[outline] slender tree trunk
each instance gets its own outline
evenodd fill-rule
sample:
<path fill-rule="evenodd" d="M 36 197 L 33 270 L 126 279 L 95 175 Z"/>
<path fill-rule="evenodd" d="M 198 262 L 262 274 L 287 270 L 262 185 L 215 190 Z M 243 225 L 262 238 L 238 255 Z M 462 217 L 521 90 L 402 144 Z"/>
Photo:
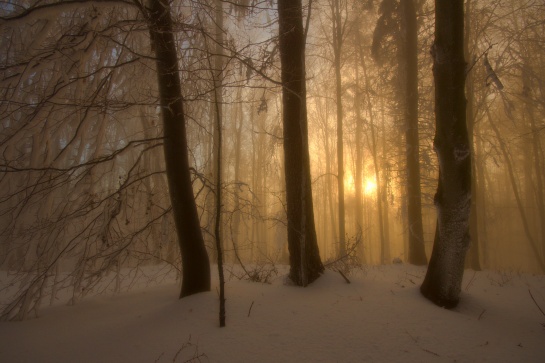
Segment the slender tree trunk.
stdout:
<path fill-rule="evenodd" d="M 222 146 L 221 136 L 222 130 L 221 130 L 224 111 L 223 102 L 223 70 L 224 58 L 223 11 L 223 0 L 216 0 L 215 9 L 215 39 L 216 43 L 214 61 L 214 112 L 214 160 L 215 174 L 223 171 L 221 167 L 222 160 L 220 158 L 223 150 L 219 150 Z M 216 207 L 215 224 L 219 226 L 218 234 L 221 234 L 215 237 L 217 243 L 218 239 L 223 243 L 223 239 L 221 235 L 223 233 L 221 213 L 216 212 L 221 209 L 221 205 L 217 205 L 218 199 L 218 193 L 221 194 L 221 191 L 216 194 Z M 221 189 L 221 184 L 224 175 L 215 175 L 215 180 L 220 183 L 216 185 L 216 190 Z M 218 256 L 220 252 L 216 247 Z M 223 250 L 223 244 L 219 247 Z"/>
<path fill-rule="evenodd" d="M 217 259 L 219 283 L 219 323 L 220 327 L 225 327 L 226 314 L 225 311 L 225 283 L 223 267 L 223 257 L 222 218 L 222 189 L 223 180 L 222 169 L 223 135 L 222 131 L 223 123 L 223 97 L 222 93 L 223 73 L 222 71 L 223 65 L 223 8 L 221 0 L 216 0 L 216 51 L 213 80 L 214 82 L 214 102 L 215 106 L 214 123 L 215 138 L 214 142 L 215 150 L 215 222 L 214 231 L 215 243 L 217 254 Z"/>
<path fill-rule="evenodd" d="M 201 230 L 192 188 L 188 157 L 188 150 L 185 121 L 175 41 L 169 3 L 165 0 L 150 0 L 151 9 L 147 15 L 150 23 L 150 35 L 155 49 L 160 100 L 164 130 L 164 152 L 169 189 L 182 260 L 182 285 L 180 297 L 184 297 L 196 293 L 210 290 L 210 266 Z"/>
<path fill-rule="evenodd" d="M 464 19 L 463 0 L 435 0 L 435 40 L 431 50 L 434 64 L 436 130 L 434 145 L 439 161 L 439 175 L 438 188 L 434 200 L 437 210 L 437 221 L 434 245 L 429 265 L 421 290 L 422 294 L 437 305 L 451 308 L 458 305 L 464 269 L 465 256 L 470 242 L 469 229 L 469 222 L 471 202 L 471 151 L 467 132 L 466 117 L 465 82 L 465 65 L 463 48 L 464 28 Z"/>
<path fill-rule="evenodd" d="M 541 258 L 540 251 L 532 235 L 529 223 L 520 194 L 512 164 L 507 147 L 500 134 L 499 130 L 493 121 L 489 108 L 487 106 L 486 110 L 490 125 L 495 134 L 497 139 L 508 170 L 508 176 L 517 205 L 527 239 L 534 253 L 536 260 L 542 271 L 545 271 L 545 264 L 544 259 Z"/>
<path fill-rule="evenodd" d="M 535 171 L 535 179 L 536 183 L 535 192 L 535 196 L 538 213 L 541 237 L 540 240 L 542 251 L 542 257 L 545 261 L 545 209 L 544 182 L 542 176 L 543 167 L 542 162 L 540 136 L 539 130 L 536 124 L 534 108 L 534 104 L 531 98 L 531 88 L 529 76 L 530 71 L 529 66 L 525 64 L 523 70 L 523 89 L 526 91 L 523 95 L 525 102 L 526 113 L 529 120 L 529 124 L 531 133 L 531 140 L 533 167 Z"/>
<path fill-rule="evenodd" d="M 478 185 L 481 196 L 477 198 L 477 209 L 476 213 L 481 217 L 480 230 L 480 245 L 484 252 L 487 247 L 486 243 L 487 239 L 487 212 L 486 214 L 487 200 L 486 196 L 487 188 L 486 177 L 485 175 L 486 169 L 483 162 L 481 140 L 478 136 L 475 140 L 475 151 L 476 159 L 474 159 L 475 163 L 475 171 L 477 174 Z M 482 266 L 488 269 L 489 265 L 490 257 L 488 253 L 482 254 Z M 475 135 L 479 135 L 478 128 L 474 128 Z"/>
<path fill-rule="evenodd" d="M 380 169 L 382 170 L 382 178 L 380 178 L 382 184 L 378 190 L 380 190 L 381 205 L 383 220 L 382 224 L 383 228 L 382 259 L 384 264 L 391 262 L 391 256 L 390 235 L 388 194 L 389 182 L 389 173 L 390 167 L 386 159 L 387 152 L 386 147 L 387 142 L 386 137 L 386 121 L 384 113 L 385 110 L 383 98 L 381 101 L 381 115 L 382 121 L 381 125 L 382 143 L 382 161 Z"/>
<path fill-rule="evenodd" d="M 333 191 L 331 159 L 331 156 L 329 144 L 328 120 L 329 116 L 329 109 L 328 104 L 326 99 L 325 104 L 325 127 L 326 131 L 324 135 L 325 159 L 326 164 L 327 182 L 327 195 L 329 211 L 329 223 L 331 223 L 331 231 L 332 241 L 337 241 L 337 224 L 335 223 L 336 217 L 333 202 Z"/>
<path fill-rule="evenodd" d="M 364 57 L 363 56 L 362 44 L 360 42 L 359 47 L 360 59 L 363 71 L 364 81 L 365 79 L 365 86 L 367 93 L 367 102 L 369 117 L 369 128 L 371 132 L 371 141 L 367 143 L 371 146 L 371 150 L 374 166 L 376 190 L 376 202 L 379 227 L 378 225 L 380 240 L 380 263 L 382 264 L 386 262 L 385 247 L 387 243 L 385 239 L 383 217 L 382 194 L 382 190 L 379 167 L 377 144 L 377 137 L 375 127 L 375 121 L 371 96 L 369 90 L 371 89 Z"/>
<path fill-rule="evenodd" d="M 355 136 L 356 148 L 355 182 L 355 196 L 356 200 L 355 207 L 355 223 L 356 233 L 363 234 L 363 155 L 363 119 L 361 115 L 361 94 L 358 87 L 356 88 L 356 92 L 354 100 L 354 106 L 356 113 L 356 132 Z M 359 85 L 359 68 L 358 63 L 359 61 L 356 56 L 356 62 L 355 66 L 356 74 L 356 85 Z M 363 262 L 365 262 L 365 256 L 363 252 L 363 244 L 361 240 L 359 247 Z M 356 31 L 356 42 L 360 43 L 360 35 L 359 31 Z"/>
<path fill-rule="evenodd" d="M 220 301 L 219 310 L 219 317 L 220 327 L 225 327 L 225 297 L 224 288 L 223 255 L 221 228 L 222 198 L 222 123 L 220 103 L 218 101 L 218 93 L 221 89 L 216 88 L 215 92 L 216 98 L 216 144 L 217 142 L 216 149 L 216 197 L 215 202 L 216 208 L 214 233 L 216 245 L 219 282 L 219 297 Z"/>
<path fill-rule="evenodd" d="M 237 91 L 237 101 L 239 104 L 235 106 L 237 110 L 236 117 L 233 118 L 233 131 L 235 135 L 235 143 L 234 148 L 235 152 L 234 169 L 234 179 L 235 183 L 234 198 L 234 212 L 232 226 L 232 230 L 233 248 L 236 257 L 238 254 L 238 249 L 240 241 L 240 223 L 241 219 L 240 204 L 240 188 L 239 184 L 241 181 L 241 163 L 242 141 L 242 132 L 244 121 L 244 116 L 241 93 L 242 87 L 239 87 Z"/>
<path fill-rule="evenodd" d="M 340 7 L 339 0 L 333 0 L 331 5 L 332 9 L 333 23 L 333 36 L 334 64 L 336 85 L 337 133 L 337 163 L 338 197 L 339 247 L 339 255 L 342 256 L 346 254 L 346 247 L 345 214 L 344 191 L 344 171 L 343 128 L 342 86 L 341 75 L 341 62 L 342 40 Z"/>
<path fill-rule="evenodd" d="M 302 7 L 301 0 L 278 0 L 279 31 L 279 46 L 281 62 L 281 75 L 283 87 L 283 116 L 284 150 L 288 228 L 288 244 L 290 255 L 290 278 L 296 285 L 305 286 L 317 279 L 324 270 L 319 253 L 315 229 L 311 186 L 306 104 L 305 53 L 304 35 L 302 21 Z"/>
<path fill-rule="evenodd" d="M 417 35 L 417 19 L 413 0 L 401 0 L 403 29 L 405 49 L 404 53 L 405 67 L 403 74 L 405 78 L 405 103 L 404 107 L 406 128 L 406 162 L 407 184 L 407 213 L 408 217 L 409 263 L 416 265 L 427 265 L 427 258 L 425 252 L 424 238 L 422 218 L 420 172 L 419 150 L 418 105 L 419 96 L 418 91 L 418 58 Z"/>

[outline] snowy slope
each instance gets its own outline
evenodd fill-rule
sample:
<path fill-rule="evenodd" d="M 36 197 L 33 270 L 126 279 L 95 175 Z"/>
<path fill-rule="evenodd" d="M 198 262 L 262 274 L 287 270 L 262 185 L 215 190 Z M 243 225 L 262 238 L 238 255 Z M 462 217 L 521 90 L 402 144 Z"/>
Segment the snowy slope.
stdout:
<path fill-rule="evenodd" d="M 418 289 L 426 269 L 404 265 L 390 265 L 354 270 L 350 276 L 351 284 L 347 284 L 339 274 L 329 271 L 310 287 L 304 289 L 285 285 L 281 275 L 270 284 L 254 283 L 231 278 L 226 287 L 227 301 L 227 328 L 218 328 L 218 300 L 216 291 L 178 300 L 178 285 L 174 282 L 108 297 L 100 296 L 87 299 L 75 306 L 62 305 L 44 309 L 39 318 L 21 322 L 0 323 L 0 362 L 181 362 L 188 361 L 215 362 L 545 362 L 545 318 L 531 298 L 529 289 L 539 305 L 545 310 L 545 277 L 508 273 L 466 271 L 461 304 L 453 311 L 438 308 L 420 296 Z"/>

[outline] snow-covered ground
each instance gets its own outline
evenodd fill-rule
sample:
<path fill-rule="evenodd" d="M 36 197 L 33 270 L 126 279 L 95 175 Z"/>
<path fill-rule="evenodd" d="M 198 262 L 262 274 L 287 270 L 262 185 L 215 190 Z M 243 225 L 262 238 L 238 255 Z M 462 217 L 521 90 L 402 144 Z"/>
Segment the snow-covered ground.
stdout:
<path fill-rule="evenodd" d="M 421 297 L 418 290 L 426 269 L 405 265 L 391 265 L 365 268 L 351 271 L 349 285 L 337 272 L 329 271 L 307 289 L 284 285 L 282 272 L 269 284 L 241 281 L 232 277 L 226 286 L 227 308 L 227 327 L 219 329 L 217 283 L 211 292 L 177 300 L 179 289 L 174 281 L 113 296 L 97 296 L 86 299 L 74 306 L 61 305 L 43 309 L 40 317 L 22 322 L 0 322 L 0 362 L 184 362 L 188 361 L 215 362 L 545 362 L 545 318 L 536 304 L 545 310 L 545 277 L 513 273 L 480 272 L 466 271 L 461 303 L 455 310 L 447 310 L 437 307 Z"/>

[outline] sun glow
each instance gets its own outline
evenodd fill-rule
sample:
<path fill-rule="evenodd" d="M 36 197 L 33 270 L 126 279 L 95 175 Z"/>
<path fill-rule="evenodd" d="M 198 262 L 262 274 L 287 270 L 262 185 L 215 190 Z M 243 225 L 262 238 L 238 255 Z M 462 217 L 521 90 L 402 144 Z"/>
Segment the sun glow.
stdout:
<path fill-rule="evenodd" d="M 363 193 L 368 196 L 371 196 L 376 194 L 377 185 L 376 182 L 374 178 L 366 178 L 362 183 Z M 355 181 L 352 175 L 351 174 L 347 174 L 345 178 L 345 190 L 346 190 L 353 193 L 355 192 Z"/>
<path fill-rule="evenodd" d="M 366 179 L 364 185 L 364 193 L 368 195 L 376 193 L 377 185 L 374 179 Z"/>

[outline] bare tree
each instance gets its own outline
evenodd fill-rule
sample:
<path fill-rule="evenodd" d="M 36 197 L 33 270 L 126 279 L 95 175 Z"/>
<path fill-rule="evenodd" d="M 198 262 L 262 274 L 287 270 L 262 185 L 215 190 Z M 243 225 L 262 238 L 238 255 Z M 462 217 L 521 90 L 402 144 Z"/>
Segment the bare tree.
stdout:
<path fill-rule="evenodd" d="M 435 4 L 435 39 L 432 51 L 434 63 L 436 130 L 434 145 L 439 161 L 439 178 L 437 192 L 434 199 L 437 210 L 437 223 L 433 250 L 427 272 L 421 288 L 422 294 L 437 305 L 449 308 L 455 307 L 458 303 L 464 269 L 465 256 L 470 242 L 469 229 L 469 221 L 471 202 L 471 163 L 470 150 L 466 121 L 465 78 L 465 65 L 463 44 L 464 34 L 464 12 L 462 0 L 445 1 L 437 0 Z"/>
<path fill-rule="evenodd" d="M 284 156 L 287 201 L 288 244 L 290 255 L 290 271 L 289 276 L 294 283 L 300 286 L 305 286 L 317 279 L 324 270 L 319 254 L 315 229 L 310 172 L 310 161 L 309 157 L 306 102 L 305 55 L 305 42 L 303 28 L 302 5 L 300 0 L 279 0 L 278 5 L 279 27 L 279 46 L 281 62 L 281 68 L 283 108 Z"/>
<path fill-rule="evenodd" d="M 182 259 L 182 285 L 180 297 L 184 297 L 196 293 L 210 290 L 210 268 L 209 261 L 200 227 L 193 191 L 189 166 L 185 118 L 178 66 L 178 59 L 169 4 L 166 0 L 151 0 L 151 8 L 145 13 L 149 22 L 152 45 L 155 49 L 159 90 L 164 130 L 164 147 L 167 176 L 169 188 Z"/>
<path fill-rule="evenodd" d="M 404 48 L 402 52 L 402 64 L 405 90 L 404 91 L 404 113 L 406 133 L 406 163 L 407 185 L 407 206 L 409 245 L 409 262 L 416 265 L 425 265 L 427 260 L 425 251 L 421 201 L 420 170 L 420 149 L 418 119 L 418 48 L 417 35 L 418 31 L 415 5 L 413 0 L 401 0 L 400 7 L 402 30 L 402 37 L 404 41 Z"/>
<path fill-rule="evenodd" d="M 196 227 L 196 239 L 182 231 L 181 245 L 194 244 L 184 252 L 188 258 L 193 253 L 200 254 L 202 264 L 193 256 L 184 263 L 190 272 L 182 290 L 181 296 L 210 288 L 210 275 L 205 246 L 197 247 L 201 233 L 196 211 L 189 217 L 186 199 L 195 205 L 186 141 L 184 117 L 178 68 L 178 51 L 188 53 L 175 46 L 171 20 L 160 11 L 164 7 L 155 3 L 155 12 L 138 2 L 67 2 L 31 5 L 27 8 L 16 6 L 2 10 L 1 28 L 12 36 L 3 39 L 1 89 L 6 101 L 0 108 L 2 116 L 2 170 L 7 172 L 0 182 L 3 186 L 0 201 L 3 228 L 1 249 L 6 252 L 1 267 L 9 269 L 11 283 L 20 283 L 20 287 L 2 313 L 2 317 L 20 319 L 37 309 L 49 293 L 52 301 L 61 289 L 72 289 L 72 304 L 93 290 L 105 279 L 114 281 L 116 292 L 122 287 L 123 268 L 167 261 L 174 266 L 180 262 L 169 243 L 174 239 L 164 160 L 159 151 L 162 146 L 166 148 L 167 164 L 176 168 L 169 173 L 174 208 L 181 212 L 181 228 Z M 171 99 L 163 102 L 162 110 L 166 113 L 165 136 L 156 115 L 157 83 L 153 81 L 154 50 L 160 53 L 157 69 L 163 73 L 158 77 L 162 95 Z M 151 53 L 148 37 L 151 33 L 153 39 Z M 185 159 L 185 165 L 178 162 L 181 154 Z M 188 86 L 188 93 L 198 93 Z M 201 281 L 192 285 L 193 277 Z"/>
<path fill-rule="evenodd" d="M 342 65 L 341 61 L 343 45 L 347 22 L 346 19 L 342 20 L 341 11 L 342 13 L 342 5 L 340 0 L 331 0 L 330 3 L 332 22 L 332 45 L 334 56 L 336 108 L 337 126 L 337 173 L 338 195 L 339 236 L 339 252 L 340 256 L 346 255 L 346 246 L 345 215 L 344 169 L 343 128 L 343 120 L 344 114 L 342 100 L 342 81 L 341 77 Z"/>
<path fill-rule="evenodd" d="M 420 167 L 420 146 L 418 105 L 419 101 L 418 78 L 418 30 L 416 8 L 413 0 L 382 0 L 380 7 L 381 15 L 378 20 L 374 32 L 372 49 L 375 59 L 380 63 L 384 63 L 385 53 L 393 45 L 395 49 L 397 64 L 396 70 L 399 77 L 397 92 L 400 98 L 399 102 L 403 119 L 403 128 L 405 132 L 405 164 L 406 184 L 408 248 L 408 261 L 413 264 L 424 266 L 427 262 L 424 243 L 424 235 L 422 219 Z M 386 63 L 391 65 L 391 61 Z"/>

